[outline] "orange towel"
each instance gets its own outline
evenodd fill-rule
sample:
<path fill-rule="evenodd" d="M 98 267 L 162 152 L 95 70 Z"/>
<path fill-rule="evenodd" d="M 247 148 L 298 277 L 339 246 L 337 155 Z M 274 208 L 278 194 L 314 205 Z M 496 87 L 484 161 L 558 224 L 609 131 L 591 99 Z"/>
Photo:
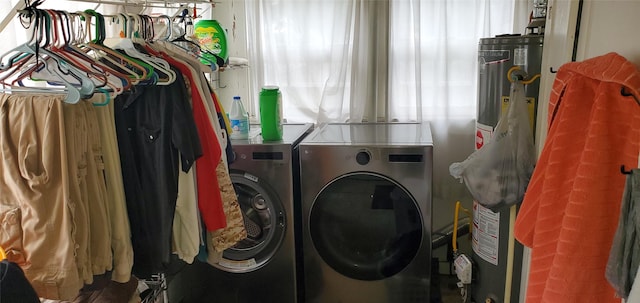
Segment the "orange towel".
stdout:
<path fill-rule="evenodd" d="M 622 164 L 629 168 L 636 167 L 640 150 L 640 107 L 632 97 L 621 96 L 621 87 L 626 86 L 626 91 L 640 97 L 640 71 L 631 63 L 616 53 L 610 53 L 584 61 L 565 64 L 559 69 L 550 98 L 548 136 L 524 198 L 515 226 L 515 236 L 523 244 L 532 248 L 531 262 L 527 292 L 527 303 L 547 302 L 556 303 L 621 302 L 605 279 L 605 268 L 617 224 L 625 177 L 619 172 Z"/>

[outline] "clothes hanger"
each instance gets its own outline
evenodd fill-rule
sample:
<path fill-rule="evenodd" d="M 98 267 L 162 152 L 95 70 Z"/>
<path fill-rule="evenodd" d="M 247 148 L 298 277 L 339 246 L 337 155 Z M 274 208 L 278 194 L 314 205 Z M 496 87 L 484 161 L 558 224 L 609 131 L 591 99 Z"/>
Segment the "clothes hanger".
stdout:
<path fill-rule="evenodd" d="M 122 73 L 127 75 L 132 84 L 138 84 L 145 81 L 150 81 L 149 69 L 145 68 L 139 61 L 129 57 L 106 46 L 102 42 L 104 39 L 104 25 L 99 18 L 87 11 L 76 13 L 80 15 L 81 20 L 85 21 L 85 36 L 82 43 L 77 45 L 85 52 L 89 54 L 97 60 L 114 69 Z M 91 19 L 96 18 L 95 35 L 95 40 L 91 35 Z"/>
<path fill-rule="evenodd" d="M 33 54 L 30 53 L 26 54 L 18 51 L 17 52 L 15 47 L 14 49 L 8 51 L 0 57 L 0 71 L 9 69 L 15 64 L 25 60 Z M 41 24 L 40 24 L 39 20 L 32 20 L 33 16 L 37 13 L 33 10 L 28 8 L 27 9 L 19 11 L 21 19 L 24 16 L 28 16 L 30 21 L 28 26 L 32 26 L 31 35 L 29 39 L 23 44 L 29 45 L 33 44 L 37 42 L 39 43 L 38 39 L 40 32 L 39 33 Z"/>
<path fill-rule="evenodd" d="M 131 15 L 134 24 L 130 27 L 133 31 L 128 41 L 122 40 L 126 45 L 130 43 L 128 50 L 133 52 L 134 54 L 138 54 L 142 57 L 138 57 L 156 68 L 156 70 L 166 75 L 166 78 L 161 79 L 166 83 L 157 83 L 160 85 L 167 85 L 173 83 L 177 77 L 175 73 L 167 61 L 161 58 L 149 55 L 144 47 L 147 43 L 145 39 L 148 35 L 147 31 L 149 30 L 148 25 L 146 25 L 146 19 L 139 15 Z"/>
<path fill-rule="evenodd" d="M 176 80 L 176 75 L 169 64 L 165 60 L 142 52 L 144 49 L 143 45 L 147 42 L 139 36 L 143 30 L 143 19 L 136 15 L 131 15 L 133 22 L 131 23 L 129 28 L 134 29 L 131 37 L 106 39 L 106 42 L 111 48 L 123 50 L 127 55 L 140 60 L 152 66 L 159 76 L 157 85 L 167 85 L 172 83 Z"/>
<path fill-rule="evenodd" d="M 82 71 L 93 81 L 96 87 L 103 87 L 109 84 L 108 82 L 108 78 L 105 71 L 94 64 L 89 60 L 68 51 L 67 47 L 71 33 L 64 27 L 65 25 L 63 15 L 53 10 L 42 10 L 51 19 L 52 25 L 52 30 L 50 31 L 51 39 L 51 43 L 46 47 L 51 51 L 55 53 L 61 59 Z M 47 69 L 33 71 L 30 75 L 32 79 L 48 79 L 50 84 L 55 83 L 55 78 L 51 79 L 51 74 L 47 73 Z"/>
<path fill-rule="evenodd" d="M 170 72 L 156 58 L 140 52 L 135 46 L 131 38 L 125 35 L 125 37 L 104 39 L 105 44 L 111 48 L 119 51 L 129 57 L 138 60 L 140 64 L 148 68 L 153 73 L 151 73 L 154 80 L 153 84 L 164 85 L 170 84 L 175 78 L 175 73 Z M 133 29 L 135 25 L 134 20 L 129 20 L 129 29 Z M 121 17 L 126 20 L 130 18 L 122 13 Z M 99 14 L 97 18 L 101 18 Z M 168 63 L 164 62 L 167 65 L 168 67 Z"/>
<path fill-rule="evenodd" d="M 123 90 L 128 90 L 131 86 L 131 82 L 126 75 L 117 71 L 88 55 L 75 45 L 78 43 L 78 36 L 83 36 L 82 27 L 80 26 L 76 27 L 75 24 L 78 16 L 66 12 L 60 11 L 58 12 L 64 14 L 68 23 L 69 39 L 65 45 L 65 49 L 84 60 L 91 63 L 92 66 L 95 65 L 99 67 L 110 80 L 110 83 L 114 84 L 115 88 L 120 88 Z M 81 25 L 80 21 L 77 25 Z M 81 32 L 76 32 L 77 29 Z M 119 94 L 121 92 L 115 91 Z"/>
<path fill-rule="evenodd" d="M 40 11 L 32 8 L 29 12 L 34 19 L 32 21 L 33 31 L 32 40 L 16 47 L 9 52 L 15 52 L 11 60 L 2 62 L 14 62 L 13 59 L 18 57 L 23 54 L 28 54 L 31 60 L 35 60 L 36 65 L 40 65 L 60 77 L 61 85 L 65 87 L 62 91 L 67 94 L 64 101 L 68 103 L 77 103 L 81 97 L 88 96 L 93 93 L 95 87 L 91 81 L 76 70 L 63 61 L 57 61 L 45 47 L 41 47 L 42 40 L 45 40 L 45 46 L 49 42 L 47 34 L 43 35 L 41 31 L 51 29 L 47 24 L 47 19 Z M 55 92 L 62 90 L 56 89 L 27 87 L 21 80 L 23 79 L 15 80 L 9 84 L 4 79 L 2 83 L 6 86 L 2 87 L 2 91 Z M 75 85 L 64 79 L 64 75 L 72 75 L 81 82 Z M 11 74 L 17 73 L 21 69 L 11 70 Z M 20 88 L 15 87 L 16 83 L 20 84 Z M 77 89 L 76 85 L 80 86 Z"/>
<path fill-rule="evenodd" d="M 94 83 L 84 71 L 63 58 L 56 53 L 49 50 L 49 46 L 54 44 L 57 38 L 57 34 L 55 24 L 55 19 L 45 11 L 41 10 L 37 10 L 36 20 L 40 20 L 44 21 L 44 27 L 40 26 L 44 30 L 45 40 L 45 44 L 40 46 L 35 50 L 47 56 L 46 61 L 58 63 L 44 66 L 49 73 L 53 72 L 53 78 L 43 80 L 53 80 L 48 84 L 55 85 L 65 85 L 55 81 L 62 80 L 67 84 L 78 86 L 81 94 L 88 97 L 92 95 L 96 87 Z M 23 76 L 13 80 L 13 85 L 25 78 Z M 51 65 L 57 66 L 57 69 L 51 68 Z M 31 78 L 36 81 L 39 79 Z M 78 83 L 69 81 L 75 81 Z"/>
<path fill-rule="evenodd" d="M 86 55 L 86 54 L 72 46 L 71 44 L 75 39 L 74 35 L 75 35 L 71 22 L 72 18 L 68 13 L 61 11 L 57 11 L 61 18 L 60 21 L 67 21 L 61 24 L 66 26 L 66 30 L 62 30 L 64 39 L 65 38 L 62 49 L 67 54 L 71 55 L 71 58 L 78 58 L 80 64 L 82 64 L 88 68 L 90 67 L 92 71 L 98 71 L 99 75 L 105 77 L 106 85 L 111 88 L 114 97 L 121 93 L 130 86 L 130 82 L 125 76 L 114 71 L 107 66 L 96 60 Z"/>

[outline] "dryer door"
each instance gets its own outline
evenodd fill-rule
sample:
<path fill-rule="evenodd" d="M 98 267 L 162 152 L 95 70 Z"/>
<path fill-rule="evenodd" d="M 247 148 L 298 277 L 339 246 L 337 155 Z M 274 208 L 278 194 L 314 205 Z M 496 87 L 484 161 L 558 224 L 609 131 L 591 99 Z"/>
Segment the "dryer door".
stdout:
<path fill-rule="evenodd" d="M 253 271 L 266 265 L 279 249 L 282 243 L 286 227 L 285 211 L 279 198 L 271 188 L 263 181 L 248 173 L 233 171 L 230 174 L 243 216 L 245 227 L 247 231 L 247 238 L 234 246 L 224 251 L 222 259 L 215 267 L 230 272 L 241 273 Z"/>
<path fill-rule="evenodd" d="M 317 196 L 312 206 L 309 225 L 312 241 L 318 253 L 327 264 L 342 275 L 359 280 L 380 280 L 395 275 L 404 269 L 415 257 L 421 244 L 422 234 L 422 219 L 416 202 L 401 185 L 382 175 L 365 172 L 360 172 L 344 175 L 335 179 L 325 186 Z"/>

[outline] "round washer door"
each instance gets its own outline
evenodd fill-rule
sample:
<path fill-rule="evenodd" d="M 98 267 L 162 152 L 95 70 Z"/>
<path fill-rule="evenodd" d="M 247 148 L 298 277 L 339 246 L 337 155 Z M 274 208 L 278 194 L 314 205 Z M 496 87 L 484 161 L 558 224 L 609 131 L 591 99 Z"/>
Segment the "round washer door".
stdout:
<path fill-rule="evenodd" d="M 280 248 L 284 237 L 286 227 L 285 213 L 282 205 L 278 197 L 268 185 L 253 175 L 246 173 L 232 171 L 230 175 L 238 200 L 239 205 L 242 211 L 245 228 L 247 232 L 247 238 L 241 241 L 234 246 L 225 250 L 220 262 L 214 266 L 220 269 L 229 272 L 242 273 L 256 270 L 267 264 Z"/>
<path fill-rule="evenodd" d="M 318 253 L 327 264 L 342 275 L 355 279 L 368 281 L 379 280 L 395 275 L 404 269 L 415 257 L 421 244 L 422 234 L 422 221 L 419 208 L 413 198 L 401 185 L 386 177 L 378 174 L 361 172 L 344 175 L 335 179 L 325 186 L 316 197 L 310 212 L 309 225 L 312 241 Z"/>

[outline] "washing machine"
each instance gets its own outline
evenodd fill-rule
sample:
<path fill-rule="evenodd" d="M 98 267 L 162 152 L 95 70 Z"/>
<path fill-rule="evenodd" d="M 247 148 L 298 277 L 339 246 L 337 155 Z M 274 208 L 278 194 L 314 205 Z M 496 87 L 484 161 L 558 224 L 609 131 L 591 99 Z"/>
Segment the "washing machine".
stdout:
<path fill-rule="evenodd" d="M 302 229 L 304 264 L 304 289 L 306 302 L 330 303 L 347 302 L 387 303 L 430 302 L 433 142 L 429 125 L 425 123 L 369 123 L 347 124 L 323 124 L 306 137 L 299 145 L 300 159 L 302 202 Z"/>
<path fill-rule="evenodd" d="M 188 266 L 174 279 L 175 285 L 169 289 L 180 289 L 180 295 L 171 296 L 178 302 L 265 303 L 279 302 L 288 303 L 298 302 L 296 254 L 295 240 L 294 205 L 297 200 L 295 193 L 299 191 L 297 183 L 299 179 L 298 143 L 312 130 L 312 124 L 284 124 L 283 129 L 283 140 L 275 142 L 264 142 L 259 133 L 260 125 L 252 125 L 249 140 L 231 140 L 236 160 L 230 165 L 230 176 L 235 188 L 248 236 L 241 242 L 223 252 L 223 256 L 219 263 L 214 265 L 198 262 Z"/>

